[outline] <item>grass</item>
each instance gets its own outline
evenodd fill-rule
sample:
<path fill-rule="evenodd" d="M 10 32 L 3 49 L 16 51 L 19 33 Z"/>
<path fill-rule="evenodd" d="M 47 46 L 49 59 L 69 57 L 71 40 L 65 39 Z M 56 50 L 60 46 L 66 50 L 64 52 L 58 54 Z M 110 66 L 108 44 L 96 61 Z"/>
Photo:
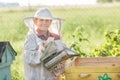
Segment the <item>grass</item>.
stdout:
<path fill-rule="evenodd" d="M 120 13 L 120 6 L 114 7 L 114 6 L 112 7 L 68 7 L 70 8 L 58 7 L 60 8 L 54 7 L 56 8 L 51 7 L 51 10 L 54 16 L 57 16 L 61 18 L 65 19 L 65 21 L 63 24 L 62 32 L 63 34 L 63 41 L 68 45 L 66 46 L 70 46 L 71 42 L 72 39 L 70 39 L 72 34 L 76 27 L 80 27 L 83 28 L 83 34 L 89 41 L 87 44 L 86 42 L 81 44 L 83 51 L 88 53 L 92 51 L 95 47 L 101 44 L 104 44 L 104 32 L 108 30 L 120 29 L 120 15 L 117 14 Z M 0 40 L 3 41 L 10 41 L 13 47 L 16 51 L 18 55 L 17 56 L 12 66 L 12 80 L 23 80 L 23 58 L 22 54 L 24 42 L 28 29 L 23 22 L 23 18 L 30 16 L 33 16 L 37 8 L 33 8 L 30 12 L 26 9 L 14 10 L 13 8 L 12 10 L 0 11 Z"/>

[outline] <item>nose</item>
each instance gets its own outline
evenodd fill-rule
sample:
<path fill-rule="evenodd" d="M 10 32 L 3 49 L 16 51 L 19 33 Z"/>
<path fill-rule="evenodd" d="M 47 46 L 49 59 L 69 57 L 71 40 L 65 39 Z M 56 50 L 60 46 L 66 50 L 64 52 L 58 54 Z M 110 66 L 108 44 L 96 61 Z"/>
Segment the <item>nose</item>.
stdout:
<path fill-rule="evenodd" d="M 48 20 L 43 20 L 43 24 L 47 24 L 48 22 Z"/>

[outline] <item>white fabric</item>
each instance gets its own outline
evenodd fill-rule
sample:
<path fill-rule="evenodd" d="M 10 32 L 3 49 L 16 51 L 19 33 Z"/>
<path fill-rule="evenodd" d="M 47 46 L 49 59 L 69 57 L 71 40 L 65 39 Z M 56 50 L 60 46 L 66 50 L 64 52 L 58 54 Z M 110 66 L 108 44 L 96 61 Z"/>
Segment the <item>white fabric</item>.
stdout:
<path fill-rule="evenodd" d="M 41 8 L 43 9 L 38 9 L 35 14 L 34 17 L 40 19 L 53 19 L 51 20 L 55 19 L 52 15 L 50 11 L 46 8 Z"/>
<path fill-rule="evenodd" d="M 25 18 L 24 21 L 26 25 L 29 29 L 29 30 L 24 46 L 24 69 L 25 67 L 24 72 L 24 76 L 25 80 L 57 80 L 57 76 L 56 78 L 55 75 L 51 72 L 50 72 L 44 67 L 43 62 L 40 61 L 41 58 L 43 54 L 42 52 L 42 48 L 40 48 L 38 47 L 40 46 L 42 47 L 42 44 L 46 41 L 39 39 L 41 38 L 38 38 L 36 34 L 37 34 L 35 30 L 35 25 L 33 21 L 33 20 L 35 16 L 35 18 L 51 19 L 50 18 L 53 20 L 51 26 L 54 26 L 49 28 L 53 28 L 55 29 L 55 25 L 57 30 L 58 28 L 58 35 L 62 36 L 60 35 L 61 33 L 61 19 L 57 19 L 53 18 L 51 14 L 47 9 L 43 9 L 43 10 L 44 11 L 40 12 L 42 10 L 38 10 L 35 14 L 34 17 L 32 17 Z M 51 29 L 50 29 L 50 31 L 54 31 Z M 46 14 L 43 14 L 44 13 Z"/>
<path fill-rule="evenodd" d="M 41 8 L 43 9 L 38 9 L 35 14 L 34 17 L 28 17 L 24 19 L 24 22 L 29 29 L 34 29 L 35 27 L 34 21 L 33 20 L 34 18 L 43 19 L 51 19 L 52 21 L 52 23 L 49 29 L 49 31 L 59 35 L 61 37 L 62 36 L 61 33 L 61 27 L 64 20 L 62 19 L 53 17 L 50 11 L 46 8 Z"/>
<path fill-rule="evenodd" d="M 29 32 L 27 36 L 27 38 L 24 45 L 24 69 L 25 67 L 24 72 L 24 76 L 25 80 L 57 80 L 53 73 L 49 72 L 44 66 L 42 62 L 40 62 L 40 59 L 42 55 L 42 53 L 39 48 L 39 45 L 43 43 L 44 41 L 39 38 L 34 34 L 32 33 L 34 32 L 30 31 Z"/>

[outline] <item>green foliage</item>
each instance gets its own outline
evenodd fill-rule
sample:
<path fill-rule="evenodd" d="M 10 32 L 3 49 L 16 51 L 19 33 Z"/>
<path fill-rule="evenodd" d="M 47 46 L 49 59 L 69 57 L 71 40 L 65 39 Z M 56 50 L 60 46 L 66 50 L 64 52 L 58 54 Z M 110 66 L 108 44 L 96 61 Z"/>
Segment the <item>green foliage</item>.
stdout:
<path fill-rule="evenodd" d="M 106 42 L 102 45 L 94 49 L 94 52 L 90 53 L 91 54 L 86 53 L 81 50 L 82 44 L 80 44 L 84 41 L 87 41 L 88 43 L 88 39 L 83 37 L 83 29 L 79 27 L 77 27 L 72 36 L 72 41 L 73 41 L 71 45 L 71 49 L 72 49 L 79 53 L 80 55 L 80 57 L 98 57 L 113 56 L 120 56 L 120 30 L 112 31 L 110 31 L 106 32 L 105 36 Z"/>
<path fill-rule="evenodd" d="M 75 50 L 82 55 L 80 55 L 81 57 L 86 56 L 97 56 L 98 54 L 94 52 L 95 55 L 87 54 L 89 53 L 92 51 L 93 51 L 97 44 L 100 44 L 104 42 L 103 38 L 104 38 L 103 34 L 106 29 L 111 30 L 118 28 L 120 28 L 120 15 L 117 14 L 120 13 L 120 6 L 116 6 L 118 7 L 69 7 L 59 7 L 51 8 L 53 15 L 61 18 L 65 19 L 65 21 L 63 25 L 63 33 L 62 31 L 63 37 L 63 41 L 69 46 L 73 43 L 73 44 L 77 44 L 71 48 Z M 27 34 L 28 29 L 23 22 L 23 18 L 30 16 L 34 16 L 33 15 L 36 9 L 29 11 L 26 9 L 23 10 L 23 7 L 22 9 L 10 10 L 6 11 L 4 8 L 4 10 L 0 10 L 0 40 L 3 41 L 10 41 L 13 47 L 17 52 L 18 54 L 14 63 L 11 67 L 12 69 L 12 80 L 24 80 L 23 77 L 23 64 L 24 66 L 22 52 L 23 50 L 23 46 L 26 34 Z M 106 47 L 111 49 L 114 45 L 108 47 Z M 116 55 L 119 54 L 120 51 L 117 51 Z M 115 38 L 115 40 L 117 39 L 119 38 Z M 103 47 L 101 46 L 103 48 L 104 48 L 104 44 Z M 88 39 L 89 41 L 86 40 Z M 119 48 L 115 49 L 116 50 Z M 73 32 L 74 30 L 74 34 Z M 107 43 L 106 45 L 108 45 Z"/>
<path fill-rule="evenodd" d="M 97 47 L 99 48 L 95 48 L 94 52 L 90 54 L 93 56 L 91 57 L 96 57 L 100 56 L 98 57 L 103 56 L 101 57 L 110 56 L 120 56 L 120 30 L 115 30 L 117 31 L 108 31 L 105 36 L 106 40 L 106 43 L 102 46 Z"/>
<path fill-rule="evenodd" d="M 74 50 L 78 53 L 80 53 L 78 54 L 82 57 L 84 57 L 88 55 L 82 51 L 81 51 L 80 47 L 81 49 L 81 42 L 85 41 L 89 41 L 85 38 L 84 39 L 82 32 L 83 32 L 83 28 L 77 27 L 75 31 L 73 32 L 72 37 L 73 38 L 71 38 L 73 42 L 72 43 L 70 47 L 72 47 L 70 48 Z"/>
<path fill-rule="evenodd" d="M 22 56 L 18 55 L 16 58 L 16 59 L 12 65 L 12 69 L 11 67 L 12 71 L 11 69 L 12 75 L 12 80 L 24 80 L 23 73 L 24 72 L 23 65 L 23 61 Z"/>

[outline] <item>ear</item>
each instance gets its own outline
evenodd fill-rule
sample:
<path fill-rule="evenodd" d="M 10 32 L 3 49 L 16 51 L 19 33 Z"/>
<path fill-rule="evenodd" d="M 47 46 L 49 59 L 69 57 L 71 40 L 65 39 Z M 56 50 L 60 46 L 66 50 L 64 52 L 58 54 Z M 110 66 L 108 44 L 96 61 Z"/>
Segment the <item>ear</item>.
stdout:
<path fill-rule="evenodd" d="M 39 19 L 35 18 L 34 18 L 33 22 L 34 20 L 34 24 L 37 24 L 37 20 Z"/>

